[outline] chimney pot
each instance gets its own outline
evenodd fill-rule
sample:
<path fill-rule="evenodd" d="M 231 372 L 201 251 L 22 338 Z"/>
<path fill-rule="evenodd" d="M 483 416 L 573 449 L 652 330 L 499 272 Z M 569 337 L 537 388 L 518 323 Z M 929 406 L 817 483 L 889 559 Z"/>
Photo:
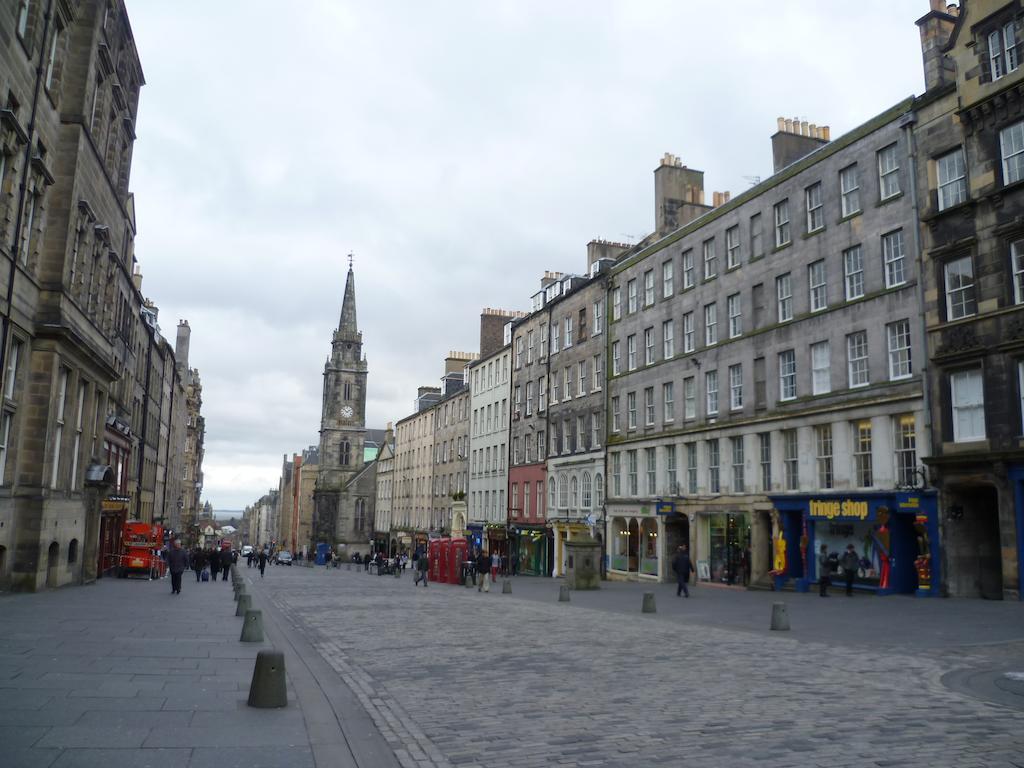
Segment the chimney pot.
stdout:
<path fill-rule="evenodd" d="M 786 118 L 784 121 L 785 132 L 789 133 L 793 133 L 793 123 L 792 119 Z"/>
<path fill-rule="evenodd" d="M 785 118 L 781 117 L 777 117 L 777 130 L 782 133 L 785 129 Z"/>
<path fill-rule="evenodd" d="M 805 120 L 800 122 L 800 129 L 801 135 L 805 136 L 809 136 L 809 123 Z"/>

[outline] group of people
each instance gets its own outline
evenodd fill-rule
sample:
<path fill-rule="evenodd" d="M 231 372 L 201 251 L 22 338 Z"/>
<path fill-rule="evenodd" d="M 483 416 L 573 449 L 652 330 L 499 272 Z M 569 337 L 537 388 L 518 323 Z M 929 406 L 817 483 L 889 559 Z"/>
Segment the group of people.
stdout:
<path fill-rule="evenodd" d="M 181 547 L 180 539 L 172 539 L 163 554 L 171 578 L 172 594 L 181 594 L 182 576 L 186 570 L 194 570 L 197 582 L 206 580 L 217 581 L 218 574 L 222 573 L 222 581 L 227 581 L 230 566 L 237 561 L 237 553 L 229 549 L 212 548 L 207 550 L 197 546 L 191 552 Z M 212 577 L 208 574 L 204 579 L 207 568 Z"/>
<path fill-rule="evenodd" d="M 834 553 L 829 553 L 827 544 L 821 544 L 818 558 L 819 572 L 819 596 L 828 597 L 828 588 L 831 584 L 832 574 L 836 574 L 842 570 L 847 596 L 852 596 L 854 583 L 860 563 L 860 559 L 857 554 L 853 543 L 847 545 L 846 550 L 841 557 Z"/>

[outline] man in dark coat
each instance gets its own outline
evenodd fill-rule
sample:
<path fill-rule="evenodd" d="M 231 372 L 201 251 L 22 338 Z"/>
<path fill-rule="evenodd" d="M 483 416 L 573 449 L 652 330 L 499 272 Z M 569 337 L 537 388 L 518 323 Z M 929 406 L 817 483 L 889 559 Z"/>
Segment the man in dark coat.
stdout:
<path fill-rule="evenodd" d="M 230 568 L 234 561 L 234 554 L 232 550 L 228 548 L 229 549 L 223 549 L 221 553 L 221 559 L 222 581 L 227 581 Z"/>
<path fill-rule="evenodd" d="M 487 578 L 488 571 L 490 566 L 490 559 L 481 548 L 476 559 L 476 575 L 478 591 L 489 591 L 490 584 Z"/>
<path fill-rule="evenodd" d="M 689 597 L 688 588 L 689 574 L 695 570 L 690 559 L 686 545 L 680 545 L 672 562 L 672 567 L 677 577 L 677 596 L 683 593 L 687 599 Z"/>
<path fill-rule="evenodd" d="M 215 548 L 209 552 L 208 560 L 211 572 L 211 582 L 215 582 L 220 571 L 221 565 L 221 560 L 220 549 Z"/>
<path fill-rule="evenodd" d="M 267 550 L 261 550 L 258 556 L 258 565 L 260 573 L 261 578 L 263 578 L 268 558 Z"/>
<path fill-rule="evenodd" d="M 201 581 L 201 575 L 206 565 L 206 556 L 204 551 L 201 548 L 197 547 L 193 549 L 192 558 L 192 567 L 195 572 L 197 582 Z"/>
<path fill-rule="evenodd" d="M 181 548 L 179 539 L 174 539 L 167 554 L 167 563 L 171 576 L 172 590 L 172 594 L 180 594 L 181 590 L 182 576 L 187 567 L 188 559 L 187 552 Z"/>

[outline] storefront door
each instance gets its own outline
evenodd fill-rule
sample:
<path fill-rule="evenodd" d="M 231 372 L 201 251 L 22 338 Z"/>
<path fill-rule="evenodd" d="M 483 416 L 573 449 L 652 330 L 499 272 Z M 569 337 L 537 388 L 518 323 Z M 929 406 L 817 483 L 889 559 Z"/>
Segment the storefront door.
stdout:
<path fill-rule="evenodd" d="M 744 566 L 749 562 L 750 526 L 746 513 L 711 514 L 709 522 L 710 544 L 710 568 L 712 582 L 730 584 L 744 584 Z"/>

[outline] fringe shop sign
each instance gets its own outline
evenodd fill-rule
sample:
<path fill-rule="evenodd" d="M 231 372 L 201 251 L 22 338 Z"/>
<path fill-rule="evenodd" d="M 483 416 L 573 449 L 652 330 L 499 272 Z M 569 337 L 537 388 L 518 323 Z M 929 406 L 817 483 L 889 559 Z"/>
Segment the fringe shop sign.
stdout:
<path fill-rule="evenodd" d="M 857 520 L 864 521 L 870 517 L 870 510 L 868 501 L 847 500 L 809 500 L 809 516 L 816 519 L 837 520 Z"/>

